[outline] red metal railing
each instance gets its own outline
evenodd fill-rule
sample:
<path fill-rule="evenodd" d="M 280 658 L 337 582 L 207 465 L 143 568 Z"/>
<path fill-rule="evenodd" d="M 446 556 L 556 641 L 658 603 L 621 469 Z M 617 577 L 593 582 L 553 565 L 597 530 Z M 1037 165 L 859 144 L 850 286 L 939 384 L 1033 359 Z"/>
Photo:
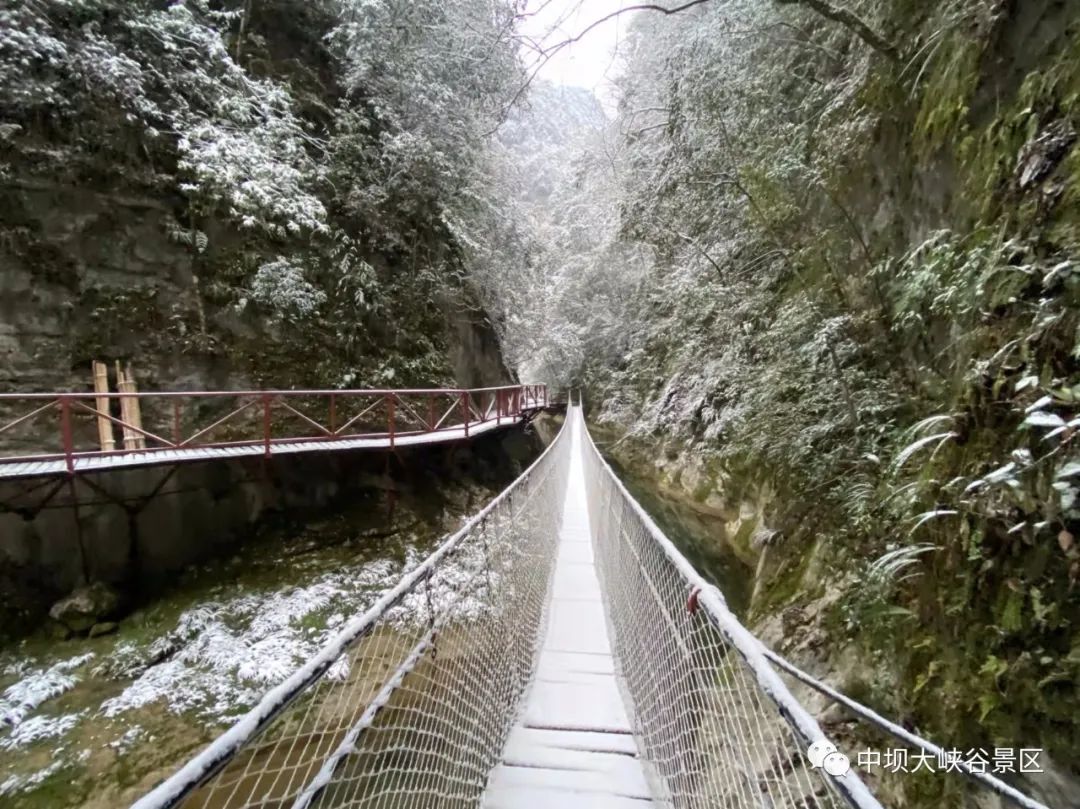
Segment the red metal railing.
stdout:
<path fill-rule="evenodd" d="M 541 384 L 469 389 L 343 390 L 299 390 L 109 393 L 110 412 L 97 409 L 102 393 L 60 393 L 0 394 L 0 418 L 8 419 L 0 428 L 0 464 L 64 460 L 68 472 L 73 472 L 78 459 L 132 454 L 149 454 L 196 448 L 262 446 L 267 456 L 275 445 L 316 441 L 331 442 L 359 438 L 383 438 L 392 449 L 400 437 L 460 431 L 465 438 L 479 425 L 517 420 L 525 413 L 548 405 L 547 388 Z M 145 447 L 101 450 L 98 422 L 102 417 L 129 438 L 136 436 Z M 119 399 L 132 397 L 140 400 L 141 425 L 119 417 Z M 59 451 L 39 452 L 42 446 L 59 434 Z"/>

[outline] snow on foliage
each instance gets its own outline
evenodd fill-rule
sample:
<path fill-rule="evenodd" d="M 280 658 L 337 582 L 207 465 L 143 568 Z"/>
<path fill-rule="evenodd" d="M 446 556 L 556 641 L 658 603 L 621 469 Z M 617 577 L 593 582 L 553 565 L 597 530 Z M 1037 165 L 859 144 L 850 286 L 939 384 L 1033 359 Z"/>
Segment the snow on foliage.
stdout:
<path fill-rule="evenodd" d="M 197 285 L 190 319 L 200 332 L 192 343 L 211 346 L 228 320 L 215 317 L 216 308 L 258 301 L 248 315 L 287 319 L 296 329 L 274 331 L 281 350 L 318 343 L 337 347 L 311 370 L 327 384 L 372 384 L 389 369 L 408 385 L 447 384 L 451 371 L 440 335 L 446 309 L 485 307 L 498 328 L 506 312 L 496 307 L 490 279 L 522 262 L 530 247 L 491 139 L 523 77 L 513 25 L 523 9 L 511 0 L 286 0 L 270 6 L 197 0 L 36 0 L 32 3 L 0 3 L 0 172 L 82 185 L 90 176 L 113 191 L 158 198 L 171 207 L 164 219 L 167 238 L 195 252 Z M 397 341 L 389 352 L 380 335 L 397 331 L 423 335 L 419 340 Z"/>
<path fill-rule="evenodd" d="M 385 560 L 354 570 L 326 575 L 308 585 L 278 592 L 244 594 L 220 601 L 205 602 L 181 615 L 174 630 L 146 651 L 133 647 L 118 650 L 115 665 L 130 670 L 136 678 L 122 693 L 103 702 L 100 711 L 109 718 L 143 706 L 162 701 L 173 713 L 193 712 L 211 721 L 233 716 L 255 702 L 268 687 L 282 680 L 318 650 L 330 632 L 304 620 L 331 608 L 337 611 L 361 609 L 378 589 L 397 577 L 397 567 Z M 156 658 L 169 651 L 165 661 L 141 668 L 138 661 L 145 657 Z"/>
<path fill-rule="evenodd" d="M 0 796 L 11 795 L 21 791 L 27 791 L 40 784 L 70 764 L 69 760 L 63 756 L 56 756 L 49 765 L 38 771 L 28 775 L 14 774 L 0 782 Z"/>
<path fill-rule="evenodd" d="M 149 704 L 162 703 L 173 713 L 191 712 L 207 721 L 224 721 L 254 704 L 270 687 L 279 683 L 320 650 L 348 619 L 363 612 L 382 593 L 422 560 L 416 551 L 409 547 L 401 565 L 384 558 L 355 569 L 325 575 L 308 585 L 270 593 L 249 593 L 222 600 L 205 602 L 181 614 L 173 631 L 143 649 L 127 643 L 117 649 L 102 671 L 135 678 L 120 694 L 104 701 L 99 708 L 105 717 L 116 717 Z M 385 616 L 388 624 L 405 626 L 428 621 L 428 604 L 432 603 L 439 614 L 467 617 L 486 607 L 476 595 L 478 576 L 486 558 L 478 542 L 441 565 L 432 579 L 430 592 L 421 589 L 411 592 Z M 346 678 L 351 663 L 343 655 L 326 674 L 335 681 Z M 145 659 L 162 661 L 145 665 Z"/>
<path fill-rule="evenodd" d="M 178 2 L 163 10 L 132 18 L 127 24 L 133 34 L 155 38 L 163 49 L 162 64 L 147 67 L 168 95 L 161 126 L 176 133 L 181 173 L 190 179 L 180 187 L 204 205 L 220 206 L 246 226 L 260 226 L 282 237 L 327 230 L 325 206 L 310 188 L 317 179 L 316 161 L 319 149 L 293 110 L 294 103 L 287 87 L 267 79 L 252 78 L 231 56 L 224 42 L 230 20 L 209 12 L 204 2 Z"/>
<path fill-rule="evenodd" d="M 172 137 L 180 153 L 181 188 L 202 210 L 219 210 L 250 226 L 258 226 L 280 236 L 325 231 L 327 211 L 313 190 L 319 147 L 295 112 L 289 88 L 270 79 L 254 78 L 233 59 L 225 45 L 235 14 L 220 14 L 199 0 L 174 2 L 164 9 L 137 2 L 120 6 L 112 0 L 44 0 L 0 13 L 0 104 L 15 110 L 51 110 L 61 115 L 78 115 L 78 103 L 119 106 L 126 114 L 127 123 L 149 138 Z"/>
<path fill-rule="evenodd" d="M 30 717 L 12 729 L 8 735 L 0 738 L 0 750 L 13 750 L 40 741 L 61 737 L 73 728 L 85 715 L 85 710 L 77 713 L 65 715 L 59 717 L 41 716 Z"/>
<path fill-rule="evenodd" d="M 285 317 L 306 317 L 314 313 L 326 300 L 325 293 L 306 280 L 303 268 L 285 258 L 280 257 L 259 267 L 253 278 L 250 296 L 251 300 Z"/>
<path fill-rule="evenodd" d="M 78 676 L 72 672 L 93 659 L 92 652 L 59 662 L 47 669 L 33 669 L 28 665 L 21 671 L 17 672 L 22 678 L 5 690 L 0 698 L 0 719 L 7 727 L 17 728 L 34 711 L 44 703 L 59 696 L 72 688 L 78 680 Z"/>

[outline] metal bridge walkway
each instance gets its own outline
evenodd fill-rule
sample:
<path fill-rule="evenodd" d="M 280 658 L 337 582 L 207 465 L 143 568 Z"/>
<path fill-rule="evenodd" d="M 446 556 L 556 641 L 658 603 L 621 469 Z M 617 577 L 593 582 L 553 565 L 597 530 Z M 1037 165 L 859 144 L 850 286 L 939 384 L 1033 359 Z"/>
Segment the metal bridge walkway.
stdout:
<path fill-rule="evenodd" d="M 232 446 L 168 447 L 74 457 L 69 463 L 65 458 L 27 461 L 0 461 L 0 479 L 11 479 L 67 475 L 88 472 L 105 472 L 123 469 L 191 462 L 269 457 L 319 452 L 323 453 L 353 450 L 388 450 L 415 446 L 448 443 L 469 440 L 498 429 L 505 429 L 521 423 L 525 417 L 511 414 L 498 420 L 472 420 L 468 426 L 457 425 L 430 432 L 420 432 L 409 434 L 338 438 L 314 438 L 310 440 L 272 440 L 266 443 L 249 443 Z"/>
<path fill-rule="evenodd" d="M 596 567 L 587 504 L 579 419 L 571 421 L 571 457 L 547 623 L 538 659 L 535 678 L 527 694 L 522 715 L 511 731 L 499 763 L 492 772 L 484 802 L 485 809 L 642 809 L 653 804 L 638 754 L 638 750 L 616 678 L 616 666 Z"/>
<path fill-rule="evenodd" d="M 549 406 L 546 385 L 509 385 L 500 387 L 465 389 L 198 391 L 163 391 L 108 393 L 0 393 L 0 480 L 58 477 L 152 466 L 174 466 L 181 463 L 359 450 L 393 450 L 413 446 L 458 442 L 525 422 Z M 112 411 L 126 402 L 127 414 L 118 418 Z M 33 454 L 20 453 L 19 447 L 35 447 Z"/>

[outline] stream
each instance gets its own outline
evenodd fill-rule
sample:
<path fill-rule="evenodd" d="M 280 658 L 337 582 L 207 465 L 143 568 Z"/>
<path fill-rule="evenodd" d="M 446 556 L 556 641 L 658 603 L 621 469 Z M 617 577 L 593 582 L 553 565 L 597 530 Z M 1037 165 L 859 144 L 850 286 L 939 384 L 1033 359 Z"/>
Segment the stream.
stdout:
<path fill-rule="evenodd" d="M 705 579 L 719 588 L 732 612 L 741 620 L 749 606 L 752 593 L 754 570 L 741 560 L 724 540 L 724 527 L 721 518 L 694 509 L 688 504 L 657 487 L 655 479 L 635 471 L 610 453 L 597 435 L 597 445 L 602 455 L 632 495 L 649 514 L 663 532 Z"/>

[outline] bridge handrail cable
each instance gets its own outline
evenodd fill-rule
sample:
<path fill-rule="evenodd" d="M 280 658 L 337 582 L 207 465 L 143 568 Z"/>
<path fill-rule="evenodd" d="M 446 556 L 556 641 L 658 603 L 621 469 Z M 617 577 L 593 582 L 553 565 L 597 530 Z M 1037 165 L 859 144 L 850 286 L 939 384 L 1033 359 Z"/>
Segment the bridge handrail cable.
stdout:
<path fill-rule="evenodd" d="M 799 668 L 785 658 L 766 648 L 763 652 L 768 659 L 793 677 L 814 689 L 895 738 L 917 747 L 939 759 L 944 755 L 945 750 L 933 742 L 909 731 L 903 727 L 882 716 L 868 707 L 850 698 Z M 989 773 L 974 769 L 968 762 L 961 760 L 956 763 L 962 774 L 1025 809 L 1046 809 L 1050 808 Z"/>
<path fill-rule="evenodd" d="M 616 476 L 589 435 L 585 446 L 590 512 L 596 544 L 597 562 L 613 628 L 616 655 L 622 663 L 629 704 L 633 704 L 645 754 L 674 806 L 710 806 L 757 807 L 764 797 L 775 806 L 835 807 L 837 797 L 857 809 L 880 809 L 880 804 L 854 773 L 836 778 L 807 766 L 805 750 L 811 743 L 826 738 L 815 720 L 791 693 L 766 658 L 761 643 L 733 616 L 718 588 L 704 580 L 664 534 Z"/>

